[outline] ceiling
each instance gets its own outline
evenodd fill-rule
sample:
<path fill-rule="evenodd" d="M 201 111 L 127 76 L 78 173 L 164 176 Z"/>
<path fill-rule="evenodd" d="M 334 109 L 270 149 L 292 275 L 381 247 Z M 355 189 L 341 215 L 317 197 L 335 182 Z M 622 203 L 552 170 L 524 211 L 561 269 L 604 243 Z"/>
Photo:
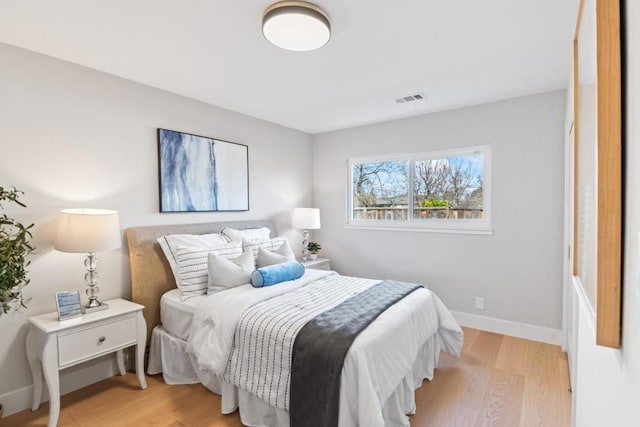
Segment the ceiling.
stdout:
<path fill-rule="evenodd" d="M 0 0 L 0 41 L 82 65 L 312 134 L 536 93 L 566 88 L 570 71 L 572 34 L 579 0 L 314 0 L 329 14 L 332 24 L 332 38 L 324 48 L 310 52 L 290 52 L 272 46 L 261 35 L 261 13 L 272 2 L 265 0 Z M 426 94 L 426 100 L 397 104 L 393 99 L 419 92 Z"/>

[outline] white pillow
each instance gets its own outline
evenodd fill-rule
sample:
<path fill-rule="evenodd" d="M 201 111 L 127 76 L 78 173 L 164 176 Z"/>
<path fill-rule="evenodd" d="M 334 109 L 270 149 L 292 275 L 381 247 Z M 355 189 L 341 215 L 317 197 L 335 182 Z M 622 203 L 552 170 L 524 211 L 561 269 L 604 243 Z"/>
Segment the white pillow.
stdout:
<path fill-rule="evenodd" d="M 209 253 L 213 253 L 223 258 L 229 259 L 237 257 L 242 254 L 242 242 L 237 241 L 214 247 L 195 249 L 178 245 L 175 252 L 176 256 L 177 265 L 179 272 L 176 278 L 176 283 L 182 294 L 182 301 L 194 296 L 206 294 L 208 285 L 208 257 Z"/>
<path fill-rule="evenodd" d="M 290 250 L 290 246 L 287 237 L 276 237 L 276 238 L 267 240 L 261 239 L 243 239 L 243 247 L 244 249 L 248 248 L 252 250 L 254 256 L 254 260 L 257 264 L 258 251 L 259 247 L 273 252 L 277 250 L 286 243 Z M 292 256 L 293 254 L 292 250 L 291 252 Z"/>
<path fill-rule="evenodd" d="M 287 240 L 275 251 L 270 251 L 261 247 L 258 248 L 257 263 L 258 268 L 267 266 L 291 261 L 295 261 L 295 256 Z"/>
<path fill-rule="evenodd" d="M 198 249 L 216 247 L 228 243 L 230 240 L 224 235 L 217 233 L 211 234 L 196 235 L 190 234 L 178 234 L 161 236 L 157 240 L 168 261 L 177 283 L 179 279 L 179 271 L 176 259 L 176 250 L 179 245 L 197 250 Z"/>
<path fill-rule="evenodd" d="M 251 283 L 251 274 L 254 269 L 254 264 L 253 255 L 251 250 L 246 250 L 239 256 L 232 259 L 227 259 L 212 252 L 208 253 L 208 292 L 209 294 L 246 284 Z"/>
<path fill-rule="evenodd" d="M 237 240 L 250 239 L 254 240 L 255 239 L 265 240 L 270 239 L 270 235 L 271 231 L 268 227 L 264 227 L 249 229 L 238 230 L 229 227 L 225 227 L 221 233 L 227 237 L 231 241 Z"/>

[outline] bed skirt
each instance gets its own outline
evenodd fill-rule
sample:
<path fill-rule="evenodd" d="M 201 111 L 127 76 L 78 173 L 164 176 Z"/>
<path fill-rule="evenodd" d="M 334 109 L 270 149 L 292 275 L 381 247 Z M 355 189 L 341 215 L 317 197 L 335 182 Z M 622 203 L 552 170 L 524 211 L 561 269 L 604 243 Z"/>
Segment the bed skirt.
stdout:
<path fill-rule="evenodd" d="M 170 334 L 161 326 L 156 326 L 152 332 L 147 373 L 153 375 L 162 373 L 166 384 L 188 384 L 201 383 L 211 391 L 222 396 L 221 413 L 226 414 L 233 413 L 236 409 L 240 409 L 240 417 L 243 424 L 252 427 L 289 427 L 289 416 L 287 411 L 270 406 L 263 400 L 225 381 L 221 377 L 199 370 L 193 357 L 186 351 L 187 342 Z M 382 415 L 385 427 L 408 426 L 409 422 L 407 415 L 415 412 L 415 389 L 421 386 L 423 379 L 433 379 L 434 369 L 437 365 L 441 347 L 440 337 L 436 333 L 427 340 L 420 350 L 412 368 L 382 406 Z M 349 412 L 348 396 L 341 395 L 339 427 L 356 427 L 352 422 L 352 417 L 343 416 L 345 411 Z"/>

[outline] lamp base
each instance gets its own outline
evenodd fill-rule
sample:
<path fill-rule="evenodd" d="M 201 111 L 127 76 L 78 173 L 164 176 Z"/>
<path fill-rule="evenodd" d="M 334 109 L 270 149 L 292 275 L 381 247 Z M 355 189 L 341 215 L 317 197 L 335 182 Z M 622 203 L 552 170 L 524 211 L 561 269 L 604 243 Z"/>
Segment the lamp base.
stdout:
<path fill-rule="evenodd" d="M 101 311 L 103 310 L 107 310 L 109 308 L 108 304 L 104 303 L 99 303 L 101 304 L 96 306 L 90 307 L 86 307 L 88 306 L 83 307 L 84 314 L 88 314 Z"/>
<path fill-rule="evenodd" d="M 303 245 L 301 262 L 302 261 L 303 262 L 309 261 L 308 243 L 309 241 L 309 233 L 306 229 L 303 232 L 303 240 L 302 245 Z"/>

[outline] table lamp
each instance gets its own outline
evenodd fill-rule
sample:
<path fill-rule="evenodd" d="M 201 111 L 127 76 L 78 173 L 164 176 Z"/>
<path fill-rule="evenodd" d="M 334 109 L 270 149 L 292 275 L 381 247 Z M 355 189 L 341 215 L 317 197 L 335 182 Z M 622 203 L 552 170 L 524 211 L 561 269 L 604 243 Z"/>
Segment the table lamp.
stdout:
<path fill-rule="evenodd" d="M 55 249 L 63 252 L 76 253 L 87 253 L 84 263 L 87 271 L 84 277 L 88 286 L 86 293 L 89 299 L 85 309 L 85 314 L 106 309 L 108 305 L 99 301 L 97 295 L 99 294 L 96 252 L 118 249 L 121 245 L 121 240 L 118 211 L 95 209 L 67 209 L 61 211 L 58 223 L 57 235 L 54 244 Z"/>
<path fill-rule="evenodd" d="M 319 208 L 294 208 L 292 212 L 292 227 L 299 229 L 303 229 L 303 240 L 302 261 L 308 261 L 309 259 L 307 245 L 308 247 L 309 229 L 321 229 L 320 214 Z"/>

